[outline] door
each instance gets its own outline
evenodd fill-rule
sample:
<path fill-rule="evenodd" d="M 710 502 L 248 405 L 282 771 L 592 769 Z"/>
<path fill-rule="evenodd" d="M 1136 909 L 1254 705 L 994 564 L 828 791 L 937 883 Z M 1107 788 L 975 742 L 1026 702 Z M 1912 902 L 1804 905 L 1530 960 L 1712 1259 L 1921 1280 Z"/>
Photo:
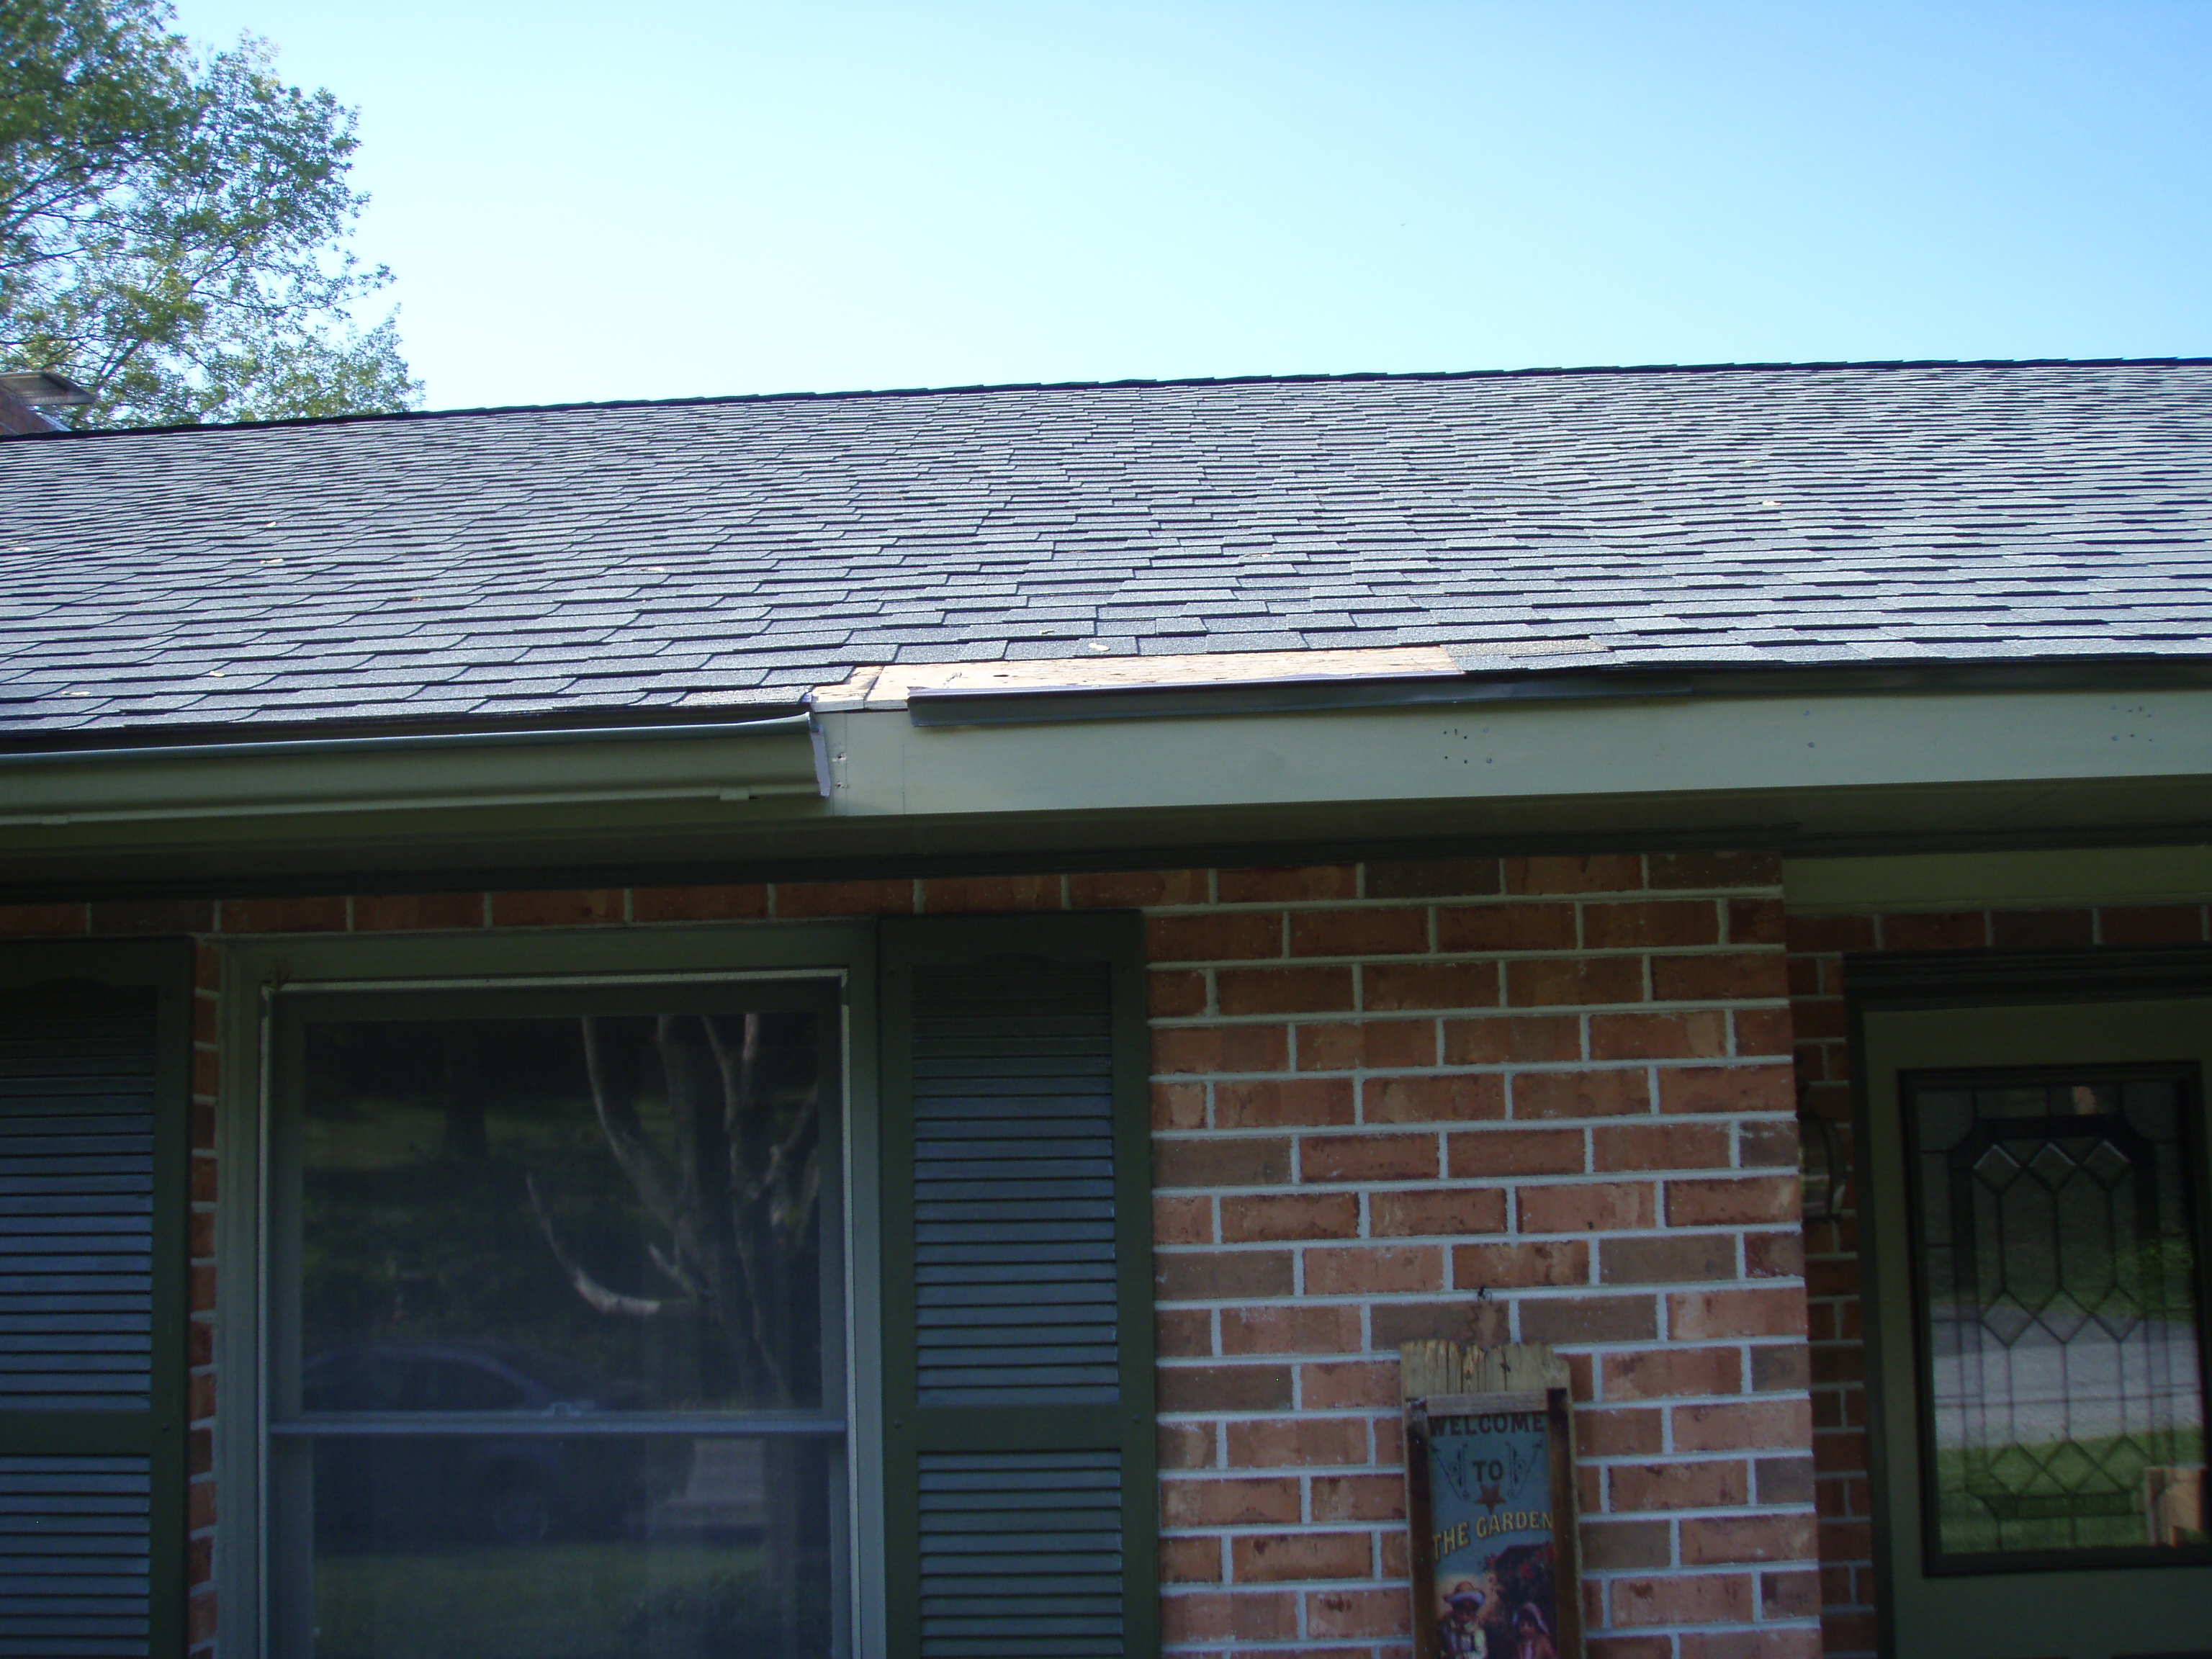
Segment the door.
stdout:
<path fill-rule="evenodd" d="M 2206 1077 L 2212 1050 L 2212 1000 L 2148 998 L 2130 1000 L 1866 1010 L 1862 1028 L 1869 1204 L 1862 1218 L 1868 1275 L 1873 1451 L 1886 1646 L 1902 1659 L 2094 1659 L 2212 1652 L 2212 1549 L 2204 1529 Z"/>

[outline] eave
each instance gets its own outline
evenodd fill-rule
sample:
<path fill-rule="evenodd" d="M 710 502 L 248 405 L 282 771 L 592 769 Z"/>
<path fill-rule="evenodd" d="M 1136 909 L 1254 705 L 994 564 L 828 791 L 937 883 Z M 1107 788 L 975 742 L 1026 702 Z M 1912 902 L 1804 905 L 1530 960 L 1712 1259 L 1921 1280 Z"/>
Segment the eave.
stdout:
<path fill-rule="evenodd" d="M 2212 687 L 2191 664 L 2152 674 L 1959 678 L 1954 690 L 1839 672 L 1802 684 L 1705 678 L 1681 685 L 1561 676 L 1552 696 L 1528 676 L 1438 701 L 1438 677 L 1402 678 L 1387 700 L 1371 685 L 1179 690 L 1158 710 L 1070 705 L 967 706 L 957 725 L 942 701 L 848 699 L 811 717 L 131 748 L 0 757 L 0 889 L 13 896 L 439 884 L 574 884 L 1153 862 L 1203 854 L 1260 860 L 1397 850 L 1754 844 L 1799 854 L 2198 841 L 2212 831 Z"/>

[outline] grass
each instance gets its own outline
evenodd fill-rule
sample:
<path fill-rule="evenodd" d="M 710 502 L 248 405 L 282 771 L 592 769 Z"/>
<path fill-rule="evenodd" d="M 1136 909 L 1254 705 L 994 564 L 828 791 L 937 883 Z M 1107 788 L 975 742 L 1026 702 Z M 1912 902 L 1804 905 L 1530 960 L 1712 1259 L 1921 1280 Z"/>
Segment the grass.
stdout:
<path fill-rule="evenodd" d="M 662 1659 L 737 1653 L 761 1658 L 809 1651 L 813 1632 L 827 1628 L 826 1595 L 787 1620 L 762 1593 L 757 1547 L 597 1542 L 440 1553 L 322 1555 L 314 1583 L 317 1659 Z"/>
<path fill-rule="evenodd" d="M 2201 1467 L 2204 1460 L 2204 1434 L 2194 1429 L 2167 1432 L 2147 1459 L 2128 1455 L 2118 1437 L 2093 1438 L 2076 1443 L 2090 1461 L 2108 1472 L 2083 1479 L 2076 1488 L 2094 1504 L 2101 1501 L 2112 1513 L 2002 1519 L 1972 1492 L 1968 1482 L 1988 1479 L 1974 1469 L 1966 1451 L 1955 1448 L 1939 1450 L 1936 1462 L 1942 1549 L 1948 1555 L 2022 1551 L 2142 1547 L 2148 1543 L 2140 1469 L 2144 1462 Z M 2058 1497 L 2067 1490 L 2064 1482 L 2033 1479 L 2020 1490 L 2028 1497 Z M 1973 1462 L 1987 1462 L 1987 1455 L 1978 1455 Z"/>

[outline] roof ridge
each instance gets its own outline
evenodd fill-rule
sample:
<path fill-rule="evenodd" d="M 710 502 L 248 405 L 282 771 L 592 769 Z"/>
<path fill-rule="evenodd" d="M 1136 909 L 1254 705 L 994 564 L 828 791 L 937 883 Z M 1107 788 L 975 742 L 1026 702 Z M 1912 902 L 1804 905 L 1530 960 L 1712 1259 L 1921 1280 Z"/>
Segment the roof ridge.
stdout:
<path fill-rule="evenodd" d="M 111 428 L 0 435 L 0 443 L 20 439 L 38 441 L 431 421 L 498 416 L 790 403 L 976 396 L 1024 392 L 1196 389 L 1226 386 L 1388 382 L 1438 383 L 1486 380 L 1859 371 L 2212 367 L 2212 356 L 2155 357 L 1832 360 L 1668 364 L 1554 366 L 1437 371 L 1382 371 L 988 383 L 954 386 L 739 393 L 509 404 L 234 422 Z"/>

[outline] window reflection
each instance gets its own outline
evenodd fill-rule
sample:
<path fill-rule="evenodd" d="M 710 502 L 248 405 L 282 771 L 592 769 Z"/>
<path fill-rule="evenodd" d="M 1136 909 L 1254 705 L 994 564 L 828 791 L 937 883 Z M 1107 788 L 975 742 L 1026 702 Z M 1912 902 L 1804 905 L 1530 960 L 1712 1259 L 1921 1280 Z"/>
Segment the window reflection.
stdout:
<path fill-rule="evenodd" d="M 2000 1073 L 1909 1077 L 1904 1082 L 1912 1164 L 1919 1330 L 1929 1398 L 1931 1566 L 2054 1563 L 2205 1543 L 2203 1486 L 2204 1439 L 2198 1275 L 2185 1130 L 2190 1079 L 2170 1073 L 2063 1078 Z"/>
<path fill-rule="evenodd" d="M 276 1651 L 319 1659 L 523 1659 L 824 1655 L 836 1650 L 842 1441 L 834 1340 L 840 1285 L 822 1182 L 835 1169 L 833 1020 L 819 1000 L 715 1012 L 679 993 L 668 1012 L 628 1005 L 530 1017 L 315 1018 L 297 1028 L 296 1111 L 280 1136 L 293 1277 L 279 1304 L 297 1362 L 274 1379 L 271 1579 Z"/>
<path fill-rule="evenodd" d="M 448 1387 L 484 1389 L 498 1370 L 488 1343 L 507 1344 L 519 1381 L 568 1364 L 575 1374 L 553 1390 L 601 1410 L 818 1407 L 822 1399 L 819 1017 L 811 1012 L 511 1020 L 330 1022 L 308 1028 L 302 1139 L 301 1302 L 305 1382 L 325 1356 L 371 1341 L 461 1344 L 477 1358 L 445 1361 Z M 419 1351 L 409 1360 L 428 1388 L 439 1364 Z M 501 1409 L 419 1403 L 359 1409 Z"/>

